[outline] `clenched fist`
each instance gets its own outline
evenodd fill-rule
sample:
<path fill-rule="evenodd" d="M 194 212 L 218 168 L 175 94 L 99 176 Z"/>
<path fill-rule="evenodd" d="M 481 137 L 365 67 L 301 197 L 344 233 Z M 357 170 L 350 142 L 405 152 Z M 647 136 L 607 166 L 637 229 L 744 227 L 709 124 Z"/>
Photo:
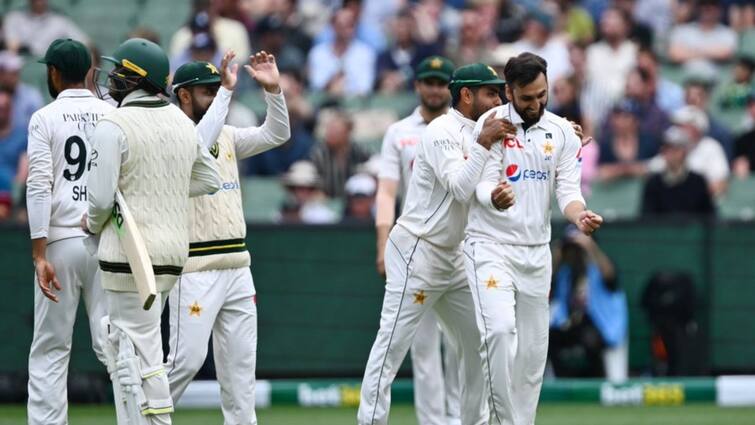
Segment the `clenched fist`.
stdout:
<path fill-rule="evenodd" d="M 506 181 L 502 181 L 495 187 L 491 194 L 492 203 L 500 212 L 507 209 L 514 205 L 515 201 L 514 198 L 514 194 L 512 186 Z"/>

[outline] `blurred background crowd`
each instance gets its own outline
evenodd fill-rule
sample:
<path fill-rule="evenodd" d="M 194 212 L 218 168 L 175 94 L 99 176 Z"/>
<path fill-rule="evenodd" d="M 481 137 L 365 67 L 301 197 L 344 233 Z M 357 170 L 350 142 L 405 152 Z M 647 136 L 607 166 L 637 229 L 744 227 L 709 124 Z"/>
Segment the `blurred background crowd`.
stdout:
<path fill-rule="evenodd" d="M 583 150 L 583 190 L 605 208 L 604 215 L 685 213 L 715 215 L 722 204 L 726 215 L 751 219 L 752 208 L 726 208 L 730 204 L 742 204 L 744 183 L 755 166 L 755 95 L 752 88 L 755 69 L 755 4 L 746 0 L 196 0 L 181 2 L 157 2 L 176 10 L 151 23 L 133 19 L 115 42 L 130 36 L 149 38 L 169 51 L 172 70 L 191 59 L 218 62 L 225 49 L 234 49 L 241 60 L 259 49 L 275 54 L 291 116 L 292 136 L 290 143 L 243 162 L 247 217 L 251 221 L 301 223 L 371 222 L 380 142 L 387 126 L 411 112 L 417 101 L 413 91 L 413 68 L 425 57 L 438 54 L 449 57 L 458 66 L 479 61 L 501 69 L 509 57 L 527 50 L 547 59 L 550 88 L 549 109 L 580 124 L 596 141 Z M 24 221 L 25 142 L 29 116 L 48 100 L 43 66 L 35 63 L 52 40 L 61 36 L 86 40 L 97 55 L 115 46 L 99 42 L 107 28 L 106 20 L 80 12 L 90 0 L 5 1 L 0 58 L 0 219 Z M 265 118 L 259 87 L 243 74 L 228 121 L 237 126 L 255 125 Z M 136 7 L 155 7 L 151 1 L 136 0 Z"/>

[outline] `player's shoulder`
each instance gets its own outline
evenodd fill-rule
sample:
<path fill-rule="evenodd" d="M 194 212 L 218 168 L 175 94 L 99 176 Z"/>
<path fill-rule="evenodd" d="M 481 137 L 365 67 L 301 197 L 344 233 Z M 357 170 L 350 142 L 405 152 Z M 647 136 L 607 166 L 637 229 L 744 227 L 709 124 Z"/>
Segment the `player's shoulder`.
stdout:
<path fill-rule="evenodd" d="M 544 119 L 547 124 L 552 127 L 555 132 L 566 141 L 573 139 L 577 140 L 576 139 L 576 135 L 572 126 L 571 122 L 565 118 L 546 110 L 544 114 Z"/>

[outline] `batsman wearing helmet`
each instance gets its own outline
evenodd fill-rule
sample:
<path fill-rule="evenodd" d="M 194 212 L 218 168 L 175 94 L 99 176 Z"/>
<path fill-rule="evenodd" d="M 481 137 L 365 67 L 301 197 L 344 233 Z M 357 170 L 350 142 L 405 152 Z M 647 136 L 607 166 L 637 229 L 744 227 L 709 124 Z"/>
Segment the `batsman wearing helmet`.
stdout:
<path fill-rule="evenodd" d="M 179 281 L 170 294 L 170 352 L 166 366 L 173 400 L 177 402 L 204 362 L 212 332 L 216 372 L 221 389 L 221 405 L 226 424 L 253 425 L 257 423 L 254 407 L 257 334 L 257 315 L 255 290 L 250 268 L 250 256 L 245 244 L 246 226 L 243 212 L 237 160 L 255 155 L 281 145 L 289 139 L 290 131 L 287 107 L 279 83 L 279 73 L 273 56 L 262 51 L 251 57 L 244 69 L 264 88 L 267 111 L 265 122 L 259 127 L 240 128 L 224 125 L 233 90 L 237 81 L 238 65 L 228 66 L 235 54 L 230 50 L 224 57 L 219 70 L 209 62 L 190 62 L 180 67 L 174 75 L 173 90 L 184 113 L 195 122 L 205 144 L 214 158 L 223 180 L 221 191 L 210 196 L 201 196 L 192 199 L 190 212 L 192 219 L 188 260 Z"/>
<path fill-rule="evenodd" d="M 220 188 L 220 177 L 213 158 L 201 144 L 193 122 L 175 106 L 158 96 L 166 92 L 169 69 L 168 57 L 159 46 L 147 40 L 135 38 L 122 43 L 112 55 L 102 58 L 115 65 L 108 75 L 110 95 L 120 106 L 98 122 L 93 135 L 94 150 L 89 181 L 89 211 L 81 218 L 84 231 L 100 235 L 98 255 L 109 315 L 103 346 L 114 388 L 118 424 L 140 425 L 170 424 L 173 405 L 163 361 L 160 328 L 161 306 L 188 259 L 190 206 L 189 197 L 215 192 Z M 153 268 L 157 291 L 156 304 L 145 311 L 138 295 L 133 273 L 116 230 L 117 210 L 113 209 L 117 190 L 121 193 L 144 240 L 144 244 Z"/>

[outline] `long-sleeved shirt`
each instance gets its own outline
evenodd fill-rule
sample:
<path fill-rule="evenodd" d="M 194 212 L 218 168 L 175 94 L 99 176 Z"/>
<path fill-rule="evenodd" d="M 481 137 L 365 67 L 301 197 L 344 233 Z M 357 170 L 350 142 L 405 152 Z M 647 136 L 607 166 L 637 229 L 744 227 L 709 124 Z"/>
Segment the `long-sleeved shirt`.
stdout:
<path fill-rule="evenodd" d="M 33 114 L 29 126 L 27 152 L 29 160 L 29 171 L 27 179 L 27 206 L 31 239 L 46 238 L 51 242 L 68 237 L 85 236 L 80 227 L 81 216 L 86 212 L 88 195 L 87 179 L 89 172 L 89 164 L 92 157 L 91 136 L 97 121 L 103 116 L 114 109 L 111 105 L 95 97 L 88 89 L 68 89 L 60 93 L 56 100 Z"/>
<path fill-rule="evenodd" d="M 128 147 L 125 134 L 121 128 L 111 122 L 104 121 L 95 128 L 92 138 L 97 158 L 97 166 L 92 168 L 88 181 L 89 203 L 87 226 L 90 231 L 98 234 L 110 217 L 118 184 L 121 166 L 128 158 Z M 200 142 L 197 146 L 197 159 L 193 165 L 190 186 L 190 196 L 197 196 L 217 191 L 221 184 L 220 176 L 214 164 L 214 160 L 201 141 L 202 137 L 197 131 Z M 151 95 L 141 89 L 128 94 L 123 101 L 122 106 L 135 101 L 160 101 L 159 97 Z"/>
<path fill-rule="evenodd" d="M 490 151 L 477 143 L 473 133 L 475 122 L 467 118 L 455 109 L 450 109 L 447 113 L 433 120 L 426 129 L 419 144 L 402 214 L 397 220 L 397 224 L 402 226 L 415 236 L 422 238 L 431 243 L 446 248 L 456 248 L 463 239 L 466 224 L 469 203 L 482 176 L 483 169 L 490 156 Z"/>
<path fill-rule="evenodd" d="M 497 142 L 492 147 L 492 157 L 485 167 L 484 174 L 476 189 L 476 199 L 471 203 L 467 231 L 470 238 L 477 238 L 499 243 L 517 245 L 539 245 L 549 243 L 551 236 L 550 224 L 551 208 L 551 198 L 554 191 L 562 213 L 568 204 L 575 201 L 585 204 L 580 187 L 580 157 L 581 143 L 567 120 L 546 111 L 539 121 L 525 130 L 522 119 L 510 103 L 493 109 L 479 118 L 475 132 L 479 133 L 486 118 L 491 114 L 507 119 L 518 128 L 516 137 Z M 515 205 L 500 212 L 492 203 L 491 194 L 497 184 L 505 178 L 513 188 Z"/>
<path fill-rule="evenodd" d="M 284 144 L 290 137 L 291 133 L 288 112 L 283 93 L 273 94 L 265 91 L 265 100 L 267 105 L 266 118 L 262 125 L 258 127 L 241 128 L 229 126 L 225 126 L 232 131 L 237 159 L 243 159 L 264 152 Z M 200 142 L 208 149 L 214 144 L 223 128 L 228 112 L 233 92 L 228 90 L 221 86 L 218 91 L 216 97 L 203 117 L 197 125 L 197 131 L 200 136 Z"/>

